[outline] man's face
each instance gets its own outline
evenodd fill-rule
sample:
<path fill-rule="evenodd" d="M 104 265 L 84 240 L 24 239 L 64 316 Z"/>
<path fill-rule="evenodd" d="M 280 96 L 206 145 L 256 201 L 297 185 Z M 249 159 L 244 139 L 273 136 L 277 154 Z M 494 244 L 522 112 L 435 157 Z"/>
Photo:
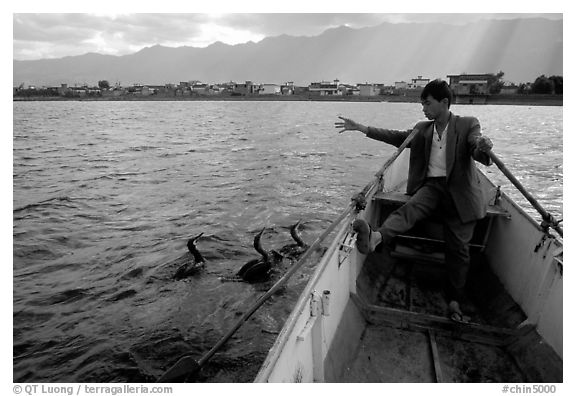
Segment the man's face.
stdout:
<path fill-rule="evenodd" d="M 446 105 L 446 99 L 441 100 L 443 101 L 438 101 L 429 94 L 422 102 L 423 112 L 427 119 L 431 120 L 435 120 L 439 115 L 443 113 Z"/>

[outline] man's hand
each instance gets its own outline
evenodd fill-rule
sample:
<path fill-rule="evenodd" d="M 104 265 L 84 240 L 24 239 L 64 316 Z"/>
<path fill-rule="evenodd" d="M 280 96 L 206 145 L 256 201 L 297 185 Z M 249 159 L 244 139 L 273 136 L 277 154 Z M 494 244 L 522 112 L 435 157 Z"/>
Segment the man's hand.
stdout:
<path fill-rule="evenodd" d="M 492 142 L 488 137 L 484 136 L 480 136 L 477 141 L 477 147 L 479 151 L 486 153 L 490 152 L 493 146 Z"/>
<path fill-rule="evenodd" d="M 339 121 L 335 122 L 335 127 L 339 129 L 344 128 L 338 132 L 341 133 L 350 130 L 357 130 L 366 133 L 367 128 L 361 124 L 358 123 L 350 119 L 345 118 L 340 116 L 337 117 L 343 121 Z"/>
<path fill-rule="evenodd" d="M 360 192 L 356 194 L 350 199 L 355 203 L 356 210 L 359 211 L 363 210 L 366 208 L 367 202 L 365 195 L 361 192 Z"/>

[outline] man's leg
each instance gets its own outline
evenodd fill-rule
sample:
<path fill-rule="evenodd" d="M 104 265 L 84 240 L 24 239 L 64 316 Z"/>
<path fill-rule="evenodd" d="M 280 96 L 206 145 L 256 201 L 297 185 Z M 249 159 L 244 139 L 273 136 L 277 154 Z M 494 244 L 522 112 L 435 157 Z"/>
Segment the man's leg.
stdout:
<path fill-rule="evenodd" d="M 378 230 L 382 236 L 382 241 L 385 245 L 389 244 L 392 238 L 398 235 L 408 231 L 413 228 L 416 223 L 429 217 L 438 206 L 443 195 L 436 181 L 429 181 L 423 186 L 401 207 L 390 214 Z"/>
<path fill-rule="evenodd" d="M 439 204 L 442 197 L 444 195 L 441 182 L 432 179 L 426 181 L 424 185 L 410 198 L 408 202 L 395 211 L 391 213 L 380 228 L 376 231 L 372 231 L 367 223 L 361 219 L 354 221 L 353 228 L 357 233 L 357 247 L 361 253 L 368 253 L 374 251 L 376 247 L 380 244 L 387 248 L 393 237 L 409 230 L 419 221 L 429 217 Z"/>
<path fill-rule="evenodd" d="M 462 313 L 459 309 L 459 303 L 463 300 L 465 293 L 465 287 L 470 264 L 469 244 L 474 232 L 476 221 L 466 223 L 462 223 L 457 215 L 455 216 L 447 216 L 444 225 L 444 232 L 446 244 L 446 263 L 448 275 L 447 295 L 451 310 L 458 313 L 462 317 Z"/>

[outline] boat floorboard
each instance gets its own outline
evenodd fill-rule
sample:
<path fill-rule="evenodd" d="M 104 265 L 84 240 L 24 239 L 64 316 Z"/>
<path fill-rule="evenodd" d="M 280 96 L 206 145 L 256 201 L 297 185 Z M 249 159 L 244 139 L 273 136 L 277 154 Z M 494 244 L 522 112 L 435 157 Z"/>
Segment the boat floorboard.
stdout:
<path fill-rule="evenodd" d="M 384 307 L 397 308 L 412 312 L 447 317 L 448 307 L 444 292 L 447 274 L 443 263 L 425 262 L 395 257 L 380 253 L 373 253 L 367 257 L 363 270 L 357 282 L 359 291 L 368 303 Z M 473 255 L 466 290 L 466 297 L 461 307 L 465 314 L 471 318 L 470 322 L 503 328 L 516 329 L 526 318 L 524 312 L 505 290 L 499 280 L 490 270 L 481 253 Z"/>
<path fill-rule="evenodd" d="M 402 382 L 406 383 L 431 382 L 525 382 L 523 375 L 509 354 L 501 347 L 471 342 L 435 335 L 437 350 L 436 365 L 429 334 L 425 331 L 415 331 L 380 325 L 368 325 L 364 333 L 355 359 L 344 371 L 340 382 L 370 382 L 379 383 Z"/>
<path fill-rule="evenodd" d="M 358 280 L 358 296 L 354 296 L 365 316 L 367 324 L 355 357 L 346 367 L 340 379 L 344 382 L 525 382 L 525 377 L 506 347 L 519 331 L 519 326 L 525 319 L 523 312 L 507 294 L 495 276 L 488 271 L 481 259 L 476 258 L 470 274 L 466 301 L 461 305 L 465 313 L 471 317 L 471 325 L 457 324 L 449 320 L 446 300 L 443 293 L 443 287 L 446 274 L 443 265 L 396 258 L 383 254 L 374 253 L 368 257 Z"/>

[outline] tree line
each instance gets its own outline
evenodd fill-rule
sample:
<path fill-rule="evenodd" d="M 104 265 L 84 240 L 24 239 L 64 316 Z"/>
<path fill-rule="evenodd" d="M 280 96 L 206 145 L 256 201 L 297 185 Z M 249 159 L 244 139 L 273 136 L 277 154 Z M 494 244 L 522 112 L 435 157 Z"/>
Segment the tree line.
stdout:
<path fill-rule="evenodd" d="M 518 85 L 517 94 L 552 94 L 563 95 L 563 77 L 554 75 L 549 77 L 543 75 L 538 76 L 533 83 L 522 83 Z M 504 86 L 503 77 L 505 73 L 501 71 L 496 74 L 492 74 L 488 80 L 489 94 L 499 94 Z"/>
<path fill-rule="evenodd" d="M 552 76 L 548 77 L 544 75 L 541 75 L 533 82 L 529 89 L 527 93 L 542 94 L 556 94 L 560 95 L 563 94 L 563 76 Z"/>

